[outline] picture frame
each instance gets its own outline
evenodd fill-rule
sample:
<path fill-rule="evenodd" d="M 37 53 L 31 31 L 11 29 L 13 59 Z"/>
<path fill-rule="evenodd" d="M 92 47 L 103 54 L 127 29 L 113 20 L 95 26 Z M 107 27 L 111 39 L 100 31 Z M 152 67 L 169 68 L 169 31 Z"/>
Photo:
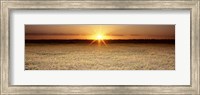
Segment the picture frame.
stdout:
<path fill-rule="evenodd" d="M 200 51 L 199 50 L 199 20 L 200 16 L 199 13 L 200 5 L 199 7 L 200 1 L 198 0 L 172 0 L 174 1 L 168 0 L 125 0 L 121 1 L 117 0 L 103 0 L 99 1 L 95 0 L 82 0 L 84 1 L 78 0 L 47 0 L 43 1 L 33 0 L 1 0 L 1 71 L 1 83 L 0 81 L 1 87 L 1 94 L 82 94 L 140 94 L 200 94 L 200 80 L 199 76 L 200 72 L 199 67 L 199 61 L 200 63 L 199 55 Z M 10 12 L 13 10 L 22 10 L 20 9 L 33 10 L 83 10 L 85 9 L 98 10 L 102 9 L 107 10 L 139 10 L 143 9 L 152 10 L 172 10 L 176 9 L 181 10 L 186 9 L 190 10 L 191 19 L 191 46 L 190 44 L 191 50 L 191 69 L 190 73 L 191 77 L 190 79 L 191 83 L 190 85 L 133 85 L 10 85 L 10 73 L 11 75 L 10 69 L 12 69 L 9 64 L 10 62 L 10 47 L 10 38 L 9 34 L 10 28 Z"/>

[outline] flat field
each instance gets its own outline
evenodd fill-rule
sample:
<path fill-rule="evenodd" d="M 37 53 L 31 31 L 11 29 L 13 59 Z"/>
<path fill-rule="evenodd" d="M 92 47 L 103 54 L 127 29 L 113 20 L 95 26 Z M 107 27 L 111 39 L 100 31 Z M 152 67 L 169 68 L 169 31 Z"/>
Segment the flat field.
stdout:
<path fill-rule="evenodd" d="M 169 44 L 147 43 L 149 44 L 141 43 L 113 43 L 109 44 L 106 46 L 101 46 L 76 43 L 67 44 L 61 43 L 57 43 L 53 44 L 47 43 L 43 44 L 39 43 L 26 43 L 25 48 L 25 70 L 175 70 L 175 44 Z"/>

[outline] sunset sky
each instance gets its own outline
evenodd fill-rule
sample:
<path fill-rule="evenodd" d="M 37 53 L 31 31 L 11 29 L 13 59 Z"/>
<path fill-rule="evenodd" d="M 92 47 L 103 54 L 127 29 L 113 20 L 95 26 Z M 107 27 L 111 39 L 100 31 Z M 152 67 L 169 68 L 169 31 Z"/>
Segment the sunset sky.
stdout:
<path fill-rule="evenodd" d="M 25 39 L 28 40 L 46 40 L 50 39 L 57 40 L 61 39 L 62 40 L 83 39 L 94 39 L 99 35 L 103 35 L 104 39 L 175 39 L 175 25 L 119 25 L 115 24 L 117 25 L 25 25 Z"/>

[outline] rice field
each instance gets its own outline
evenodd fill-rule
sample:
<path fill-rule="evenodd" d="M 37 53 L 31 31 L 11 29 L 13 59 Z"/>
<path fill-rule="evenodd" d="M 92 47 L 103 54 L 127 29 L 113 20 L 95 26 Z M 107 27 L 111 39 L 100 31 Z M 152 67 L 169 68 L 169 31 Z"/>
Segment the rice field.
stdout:
<path fill-rule="evenodd" d="M 149 44 L 141 43 L 114 43 L 110 44 L 107 46 L 101 46 L 76 43 L 67 44 L 61 43 L 50 44 L 48 43 L 44 44 L 38 43 L 26 43 L 25 48 L 25 70 L 175 70 L 175 44 L 169 44 L 147 43 Z"/>

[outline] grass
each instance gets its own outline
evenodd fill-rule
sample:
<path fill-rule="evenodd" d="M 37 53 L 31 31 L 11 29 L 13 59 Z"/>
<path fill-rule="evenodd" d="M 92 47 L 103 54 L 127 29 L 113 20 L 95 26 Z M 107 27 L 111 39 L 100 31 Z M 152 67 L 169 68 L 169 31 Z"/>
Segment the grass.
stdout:
<path fill-rule="evenodd" d="M 149 44 L 139 43 L 135 44 L 131 43 L 116 43 L 110 44 L 107 46 L 98 46 L 94 45 L 90 46 L 87 44 L 44 44 L 30 43 L 26 43 L 25 50 L 25 69 L 28 70 L 175 70 L 175 45 L 173 44 L 153 44 L 147 43 Z"/>

